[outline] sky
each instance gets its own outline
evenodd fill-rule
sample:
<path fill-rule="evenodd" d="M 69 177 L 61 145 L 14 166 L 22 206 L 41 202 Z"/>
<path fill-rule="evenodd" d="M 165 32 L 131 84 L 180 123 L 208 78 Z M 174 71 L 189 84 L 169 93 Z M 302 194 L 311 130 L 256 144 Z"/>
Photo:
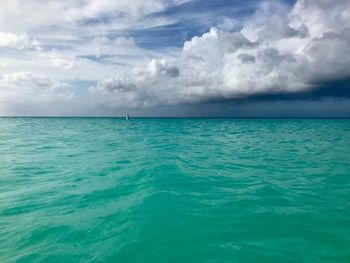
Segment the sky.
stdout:
<path fill-rule="evenodd" d="M 346 0 L 173 0 L 0 0 L 0 116 L 120 116 L 128 113 L 134 116 L 205 117 L 350 117 L 350 1 Z"/>

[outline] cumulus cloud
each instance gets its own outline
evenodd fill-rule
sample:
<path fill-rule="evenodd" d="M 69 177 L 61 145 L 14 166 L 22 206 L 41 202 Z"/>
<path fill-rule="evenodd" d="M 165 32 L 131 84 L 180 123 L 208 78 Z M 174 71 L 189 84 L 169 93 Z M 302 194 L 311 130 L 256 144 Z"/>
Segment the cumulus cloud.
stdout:
<path fill-rule="evenodd" d="M 345 0 L 333 1 L 299 0 L 291 10 L 276 2 L 264 2 L 259 10 L 239 32 L 227 32 L 214 28 L 201 36 L 194 37 L 189 41 L 185 42 L 180 54 L 177 58 L 154 60 L 143 66 L 135 68 L 132 72 L 126 76 L 121 75 L 98 83 L 96 87 L 90 89 L 92 96 L 103 98 L 108 98 L 108 103 L 117 106 L 128 106 L 132 107 L 192 103 L 210 100 L 239 98 L 261 94 L 274 94 L 303 92 L 316 88 L 319 83 L 350 77 L 350 2 Z"/>
<path fill-rule="evenodd" d="M 116 105 L 124 107 L 142 107 L 155 106 L 161 104 L 169 104 L 173 103 L 174 96 L 179 84 L 177 81 L 179 79 L 180 73 L 179 69 L 164 59 L 162 60 L 153 60 L 144 67 L 135 67 L 132 72 L 120 78 L 111 78 L 98 82 L 97 87 L 90 87 L 90 93 L 95 99 L 99 99 L 107 103 L 112 107 Z"/>

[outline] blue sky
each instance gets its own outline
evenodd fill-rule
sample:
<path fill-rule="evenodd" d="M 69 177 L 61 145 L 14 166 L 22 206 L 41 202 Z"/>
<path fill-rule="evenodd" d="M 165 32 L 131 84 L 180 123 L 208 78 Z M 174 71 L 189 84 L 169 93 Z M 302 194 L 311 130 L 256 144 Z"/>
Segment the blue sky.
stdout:
<path fill-rule="evenodd" d="M 224 0 L 214 1 L 208 0 L 210 1 L 194 1 L 185 3 L 181 5 L 170 8 L 155 15 L 158 16 L 164 16 L 171 17 L 177 20 L 177 22 L 170 25 L 152 28 L 146 30 L 131 32 L 131 34 L 139 45 L 148 48 L 154 49 L 172 47 L 181 47 L 185 41 L 189 41 L 192 37 L 200 35 L 208 31 L 211 27 L 216 26 L 220 27 L 221 23 L 224 18 L 233 18 L 238 21 L 254 13 L 258 4 L 257 1 L 230 1 Z M 239 30 L 241 26 L 238 22 L 231 30 Z"/>
<path fill-rule="evenodd" d="M 137 115 L 165 115 L 174 116 L 209 115 L 211 111 L 216 116 L 285 115 L 325 115 L 330 114 L 342 116 L 350 113 L 349 90 L 350 68 L 350 2 L 345 0 L 300 0 L 296 1 L 284 0 L 259 1 L 255 0 L 133 0 L 64 0 L 60 1 L 28 0 L 3 0 L 0 4 L 0 115 L 120 115 L 127 111 Z"/>

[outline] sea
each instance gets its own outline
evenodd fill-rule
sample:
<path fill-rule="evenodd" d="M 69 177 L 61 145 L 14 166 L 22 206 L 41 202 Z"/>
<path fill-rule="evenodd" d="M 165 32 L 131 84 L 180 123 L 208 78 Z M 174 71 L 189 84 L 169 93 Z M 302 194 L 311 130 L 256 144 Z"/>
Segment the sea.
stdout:
<path fill-rule="evenodd" d="M 135 262 L 156 263 L 273 262 L 350 262 L 350 119 L 294 119 L 180 118 L 54 118 L 0 118 L 0 262 L 101 262 L 122 263 Z"/>

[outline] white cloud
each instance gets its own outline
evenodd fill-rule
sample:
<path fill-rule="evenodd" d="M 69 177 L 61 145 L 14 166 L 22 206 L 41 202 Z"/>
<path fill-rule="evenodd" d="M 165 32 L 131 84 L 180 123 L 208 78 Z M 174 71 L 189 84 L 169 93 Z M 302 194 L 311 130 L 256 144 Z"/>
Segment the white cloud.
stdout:
<path fill-rule="evenodd" d="M 54 1 L 32 0 L 2 0 L 0 3 L 0 31 L 6 30 L 15 31 L 19 30 L 30 31 L 48 28 L 54 26 L 56 30 L 62 27 L 66 30 L 71 30 L 77 33 L 83 31 L 90 30 L 88 29 L 79 27 L 76 23 L 82 21 L 98 22 L 99 20 L 103 20 L 104 27 L 108 27 L 109 24 L 123 28 L 131 28 L 136 25 L 145 24 L 152 26 L 148 17 L 151 14 L 163 11 L 170 7 L 179 5 L 190 0 L 133 0 L 131 5 L 129 0 L 66 0 Z M 165 16 L 161 20 L 154 19 L 153 22 L 166 21 Z"/>
<path fill-rule="evenodd" d="M 73 98 L 74 94 L 71 90 L 71 85 L 66 82 L 54 79 L 49 78 L 45 76 L 36 74 L 29 72 L 17 72 L 9 74 L 4 74 L 0 75 L 0 101 L 2 106 L 13 103 L 17 104 L 36 103 L 49 103 L 55 101 L 65 100 L 69 100 Z"/>
<path fill-rule="evenodd" d="M 0 32 L 0 47 L 6 47 L 18 49 L 22 50 L 25 49 L 37 49 L 37 50 L 41 49 L 41 45 L 38 41 L 34 39 L 30 39 L 26 34 L 16 34 L 5 32 Z"/>
<path fill-rule="evenodd" d="M 106 103 L 120 107 L 135 107 L 197 102 L 206 100 L 236 98 L 260 94 L 293 93 L 312 89 L 320 82 L 345 78 L 350 76 L 350 1 L 323 1 L 299 0 L 292 10 L 276 2 L 264 2 L 256 14 L 243 28 L 241 32 L 226 32 L 213 28 L 208 33 L 194 37 L 184 44 L 181 54 L 177 59 L 153 60 L 147 65 L 136 68 L 127 76 L 120 75 L 114 78 L 99 82 L 96 88 L 91 88 L 92 95 L 99 99 L 108 98 Z M 174 77 L 167 73 L 171 69 L 175 72 Z"/>
<path fill-rule="evenodd" d="M 144 67 L 138 67 L 133 69 L 133 71 L 121 78 L 109 78 L 98 83 L 96 87 L 91 87 L 90 90 L 91 95 L 98 101 L 106 102 L 111 107 L 117 105 L 124 107 L 144 107 L 155 106 L 161 104 L 171 104 L 176 97 L 173 96 L 179 83 L 176 81 L 179 77 L 179 69 L 167 61 L 165 60 L 152 60 L 149 64 Z"/>
<path fill-rule="evenodd" d="M 95 52 L 95 56 L 100 59 L 101 55 L 129 54 L 131 54 L 131 52 L 135 53 L 139 51 L 133 39 L 134 38 L 122 36 L 113 39 L 105 36 L 101 37 L 100 37 L 94 38 L 92 42 L 94 46 Z"/>
<path fill-rule="evenodd" d="M 71 20 L 89 19 L 97 17 L 101 15 L 105 15 L 111 13 L 119 13 L 130 16 L 131 19 L 137 20 L 142 18 L 152 13 L 160 12 L 166 9 L 167 7 L 177 5 L 186 2 L 186 0 L 154 0 L 148 1 L 138 0 L 134 0 L 131 5 L 129 1 L 121 0 L 87 0 L 83 6 L 76 6 L 72 8 L 68 8 L 65 16 L 68 20 L 73 19 Z"/>
<path fill-rule="evenodd" d="M 299 0 L 290 14 L 291 20 L 291 25 L 298 26 L 304 24 L 308 29 L 312 38 L 321 37 L 324 33 L 329 31 L 333 31 L 337 33 L 342 33 L 343 29 L 349 28 L 350 22 L 350 2 L 347 0 Z"/>
<path fill-rule="evenodd" d="M 68 70 L 73 68 L 75 64 L 75 58 L 73 57 L 66 56 L 62 54 L 56 50 L 53 50 L 47 54 L 44 55 L 44 57 L 47 57 L 50 61 L 53 66 L 64 70 Z"/>

